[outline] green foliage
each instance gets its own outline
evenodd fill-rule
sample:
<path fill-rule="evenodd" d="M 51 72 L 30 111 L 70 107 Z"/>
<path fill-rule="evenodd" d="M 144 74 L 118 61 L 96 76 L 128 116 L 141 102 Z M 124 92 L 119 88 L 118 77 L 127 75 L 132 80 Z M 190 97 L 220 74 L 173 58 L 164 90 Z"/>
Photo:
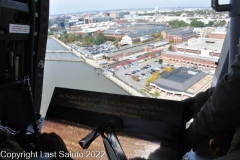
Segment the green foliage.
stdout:
<path fill-rule="evenodd" d="M 156 98 L 160 96 L 160 95 L 156 90 L 154 93 L 150 93 L 151 96 L 156 97 Z"/>
<path fill-rule="evenodd" d="M 83 43 L 86 45 L 84 46 L 88 46 L 94 43 L 95 39 L 92 37 L 86 36 L 84 37 L 83 38 Z"/>
<path fill-rule="evenodd" d="M 176 69 L 176 67 L 172 66 L 170 67 L 172 71 Z"/>
<path fill-rule="evenodd" d="M 197 19 L 193 19 L 190 24 L 190 26 L 195 27 L 204 27 L 204 23 L 200 21 L 197 21 Z"/>
<path fill-rule="evenodd" d="M 220 20 L 222 21 L 216 22 L 214 23 L 214 27 L 222 27 L 226 25 L 226 21 L 224 20 Z"/>
<path fill-rule="evenodd" d="M 214 21 L 209 21 L 208 24 L 204 25 L 208 27 L 213 27 L 214 23 Z"/>
<path fill-rule="evenodd" d="M 162 33 L 158 33 L 156 34 L 152 34 L 151 37 L 153 37 L 155 39 L 163 39 L 163 38 L 161 34 Z"/>
<path fill-rule="evenodd" d="M 172 51 L 173 49 L 172 45 L 171 44 L 168 48 L 169 51 Z"/>
<path fill-rule="evenodd" d="M 49 31 L 51 32 L 48 32 L 48 35 L 53 35 L 53 32 Z"/>
<path fill-rule="evenodd" d="M 108 41 L 114 41 L 117 40 L 113 37 L 105 37 L 105 40 Z"/>
<path fill-rule="evenodd" d="M 156 13 L 145 13 L 143 14 L 138 14 L 138 16 L 152 16 Z"/>
<path fill-rule="evenodd" d="M 99 33 L 94 41 L 94 44 L 99 45 L 105 42 L 105 38 L 103 34 L 104 33 Z"/>
<path fill-rule="evenodd" d="M 182 21 L 177 20 L 173 20 L 168 22 L 169 24 L 169 26 L 170 24 L 172 28 L 177 28 L 186 27 L 190 25 L 185 22 L 181 20 Z"/>
<path fill-rule="evenodd" d="M 121 41 L 121 38 L 116 38 L 113 43 L 116 47 L 118 46 L 118 42 Z"/>
<path fill-rule="evenodd" d="M 159 59 L 159 64 L 162 64 L 163 60 L 161 59 Z"/>

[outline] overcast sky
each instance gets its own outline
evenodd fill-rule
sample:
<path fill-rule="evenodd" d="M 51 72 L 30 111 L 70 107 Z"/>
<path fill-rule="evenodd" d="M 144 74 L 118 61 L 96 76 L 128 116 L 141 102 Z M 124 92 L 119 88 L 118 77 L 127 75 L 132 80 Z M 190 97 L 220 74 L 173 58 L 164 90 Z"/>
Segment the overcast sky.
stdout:
<path fill-rule="evenodd" d="M 137 8 L 153 8 L 157 6 L 160 8 L 163 7 L 210 7 L 211 5 L 211 0 L 50 0 L 50 15 L 56 14 L 71 13 L 87 11 L 102 10 L 120 9 Z M 220 5 L 221 4 L 228 4 L 230 0 L 219 0 Z"/>

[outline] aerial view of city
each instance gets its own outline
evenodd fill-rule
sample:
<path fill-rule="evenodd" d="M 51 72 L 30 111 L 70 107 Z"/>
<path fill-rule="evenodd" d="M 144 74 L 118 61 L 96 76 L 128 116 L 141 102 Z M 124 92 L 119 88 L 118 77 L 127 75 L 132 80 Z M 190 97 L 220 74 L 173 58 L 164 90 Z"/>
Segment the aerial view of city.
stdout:
<path fill-rule="evenodd" d="M 180 7 L 160 7 L 158 6 L 146 8 L 139 6 L 139 9 L 133 6 L 129 7 L 135 9 L 116 9 L 113 5 L 96 8 L 96 4 L 92 6 L 92 12 L 90 6 L 82 9 L 75 8 L 75 13 L 71 10 L 57 8 L 58 3 L 53 7 L 53 0 L 50 9 L 48 46 L 46 52 L 46 65 L 50 67 L 51 72 L 55 72 L 54 67 L 61 70 L 59 74 L 63 72 L 70 75 L 61 78 L 67 78 L 59 86 L 104 92 L 129 95 L 173 100 L 180 101 L 190 97 L 194 97 L 198 93 L 206 90 L 211 86 L 226 34 L 230 19 L 227 12 L 217 12 L 210 8 L 209 4 L 197 4 L 201 7 L 184 7 L 187 6 L 194 6 L 190 2 Z M 50 84 L 45 84 L 43 88 L 49 88 Z M 76 77 L 71 77 L 73 75 L 77 76 L 78 70 L 80 75 Z M 68 69 L 64 68 L 60 68 L 66 65 Z M 44 92 L 52 92 L 45 89 Z M 48 73 L 46 73 L 46 78 L 48 77 Z M 50 78 L 58 78 L 59 76 Z M 78 86 L 80 82 L 82 86 Z"/>

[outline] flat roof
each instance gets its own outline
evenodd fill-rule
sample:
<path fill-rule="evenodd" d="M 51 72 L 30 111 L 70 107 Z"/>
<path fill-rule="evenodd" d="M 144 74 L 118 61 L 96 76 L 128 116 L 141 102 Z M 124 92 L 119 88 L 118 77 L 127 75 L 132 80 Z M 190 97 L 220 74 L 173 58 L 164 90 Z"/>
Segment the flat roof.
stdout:
<path fill-rule="evenodd" d="M 181 92 L 189 92 L 187 93 L 193 94 L 203 87 L 206 81 L 207 80 L 208 80 L 207 83 L 212 79 L 206 79 L 206 80 L 201 83 L 198 83 L 202 80 L 206 77 L 207 77 L 207 74 L 206 73 L 199 70 L 182 67 L 180 67 L 173 71 L 174 72 L 161 73 L 161 77 L 151 83 L 154 84 L 160 87 L 161 88 L 174 91 Z M 188 90 L 190 89 L 197 84 L 198 88 L 196 87 L 195 86 L 195 90 Z"/>
<path fill-rule="evenodd" d="M 106 54 L 110 57 L 113 57 L 117 55 L 119 55 L 125 53 L 130 53 L 139 51 L 143 50 L 145 46 L 152 45 L 156 46 L 159 45 L 163 45 L 168 43 L 170 42 L 162 41 L 152 41 L 154 42 L 149 42 L 134 46 L 130 47 L 131 48 L 121 49 L 120 50 L 110 53 Z"/>
<path fill-rule="evenodd" d="M 208 50 L 220 53 L 223 45 L 224 40 L 219 39 L 205 38 L 199 38 L 195 41 L 197 42 L 189 43 L 184 43 L 176 45 L 178 49 L 179 48 L 183 48 L 195 50 Z"/>
<path fill-rule="evenodd" d="M 226 31 L 214 31 L 212 32 L 210 33 L 212 34 L 226 34 Z"/>
<path fill-rule="evenodd" d="M 162 52 L 162 54 L 167 54 L 171 55 L 182 56 L 191 58 L 195 58 L 205 60 L 213 61 L 214 62 L 218 62 L 219 57 L 210 57 L 212 56 L 207 57 L 199 55 L 188 53 L 183 53 L 175 52 L 165 51 L 167 52 Z"/>
<path fill-rule="evenodd" d="M 187 90 L 186 92 L 193 94 L 194 94 L 198 91 L 204 86 L 211 81 L 212 81 L 213 77 L 212 75 L 206 75 L 205 77 L 198 82 L 188 89 Z"/>

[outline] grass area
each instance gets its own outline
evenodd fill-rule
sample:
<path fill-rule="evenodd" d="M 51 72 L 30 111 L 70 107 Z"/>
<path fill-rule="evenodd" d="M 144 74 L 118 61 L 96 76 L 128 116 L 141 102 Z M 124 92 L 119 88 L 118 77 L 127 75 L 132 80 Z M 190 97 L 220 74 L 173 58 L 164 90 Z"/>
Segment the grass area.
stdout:
<path fill-rule="evenodd" d="M 155 93 L 149 93 L 150 95 L 156 98 L 160 96 L 161 95 L 157 92 L 153 92 Z"/>
<path fill-rule="evenodd" d="M 151 92 L 150 88 L 146 87 L 139 90 L 140 94 L 141 93 L 147 94 L 146 93 L 149 95 L 151 95 L 151 96 L 156 98 L 160 96 L 161 95 L 157 92 L 151 93 L 150 90 Z"/>

